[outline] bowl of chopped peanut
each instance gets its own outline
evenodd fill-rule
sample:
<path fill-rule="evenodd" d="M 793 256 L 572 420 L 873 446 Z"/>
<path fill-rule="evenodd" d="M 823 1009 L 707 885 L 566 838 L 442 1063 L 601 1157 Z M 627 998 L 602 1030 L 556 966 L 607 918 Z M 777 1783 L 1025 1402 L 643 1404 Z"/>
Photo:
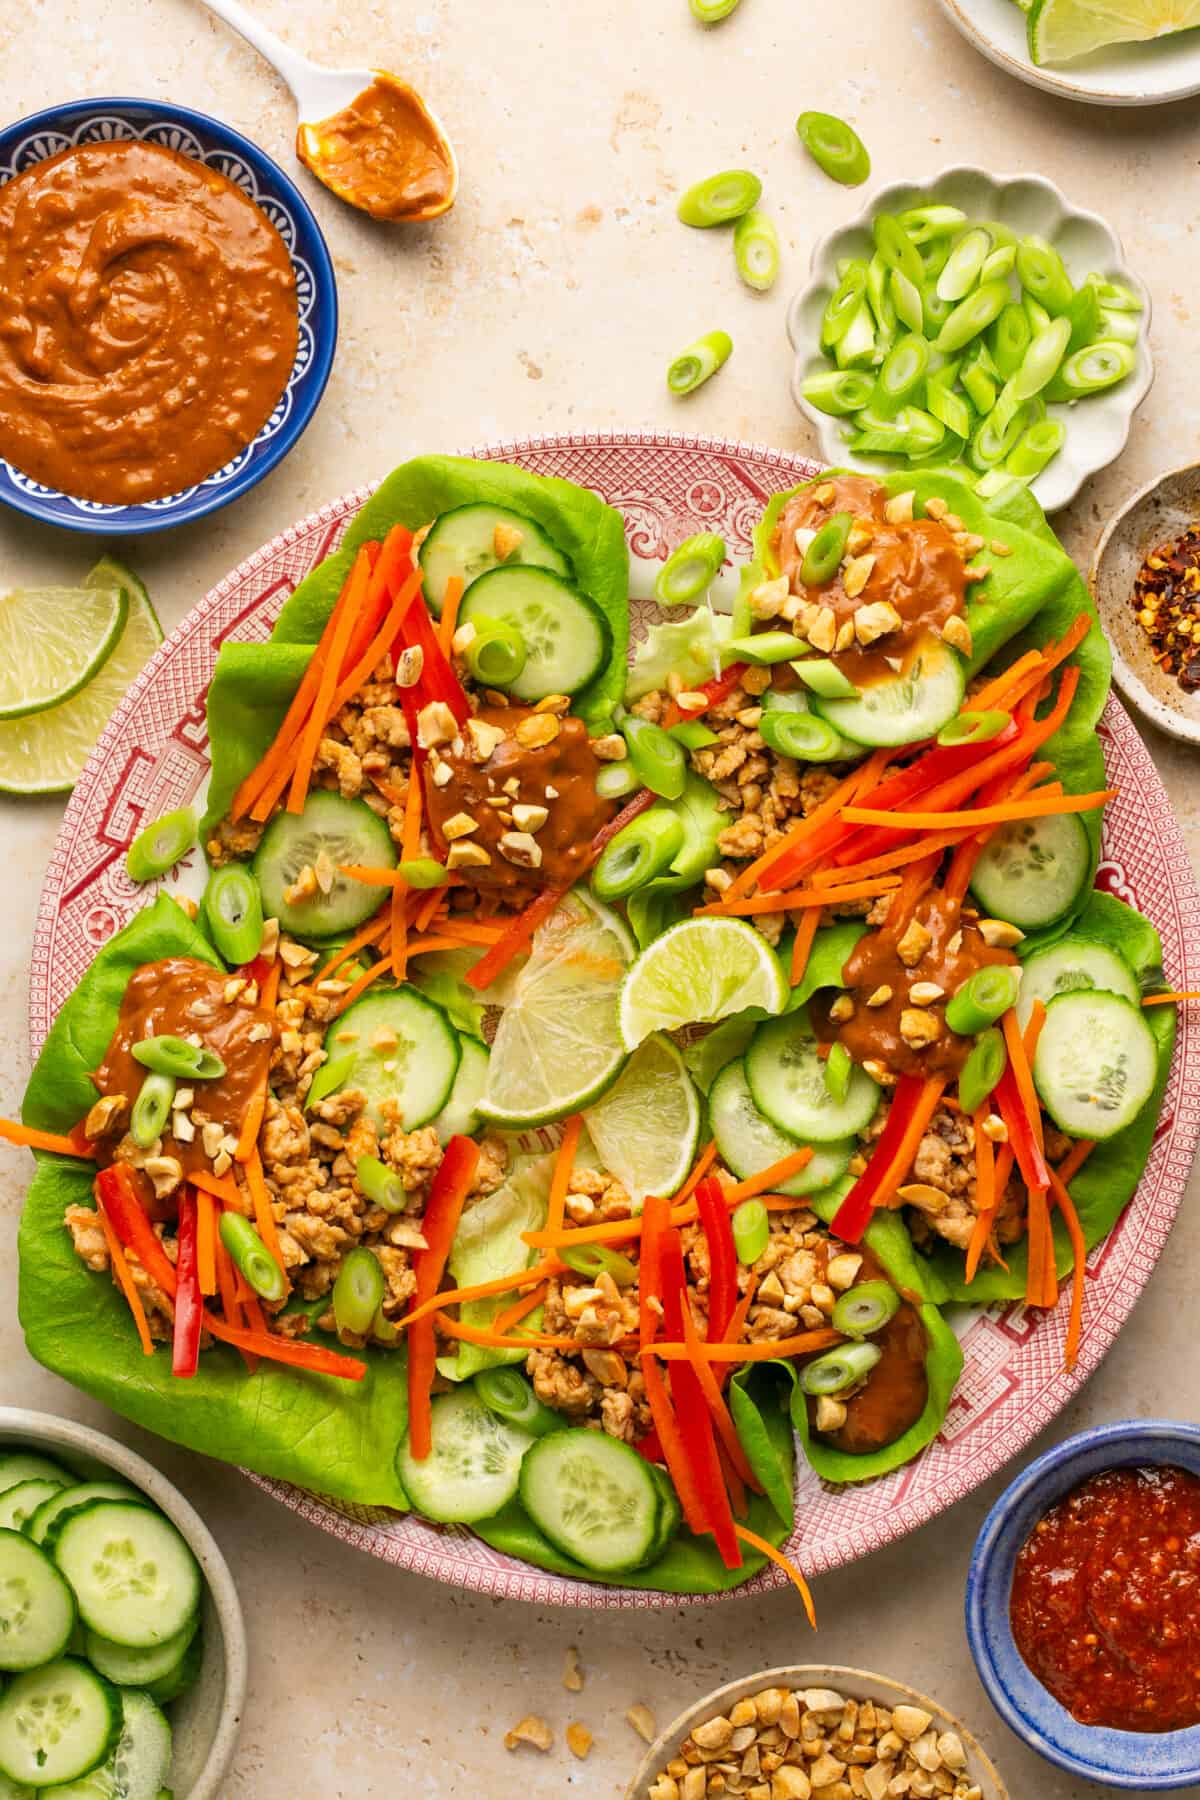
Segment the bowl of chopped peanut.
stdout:
<path fill-rule="evenodd" d="M 691 1706 L 652 1744 L 627 1792 L 626 1800 L 706 1800 L 707 1795 L 744 1796 L 749 1800 L 885 1800 L 898 1793 L 952 1800 L 1008 1800 L 1008 1792 L 987 1756 L 967 1729 L 932 1700 L 889 1678 L 858 1669 L 806 1665 L 770 1669 L 725 1685 Z"/>

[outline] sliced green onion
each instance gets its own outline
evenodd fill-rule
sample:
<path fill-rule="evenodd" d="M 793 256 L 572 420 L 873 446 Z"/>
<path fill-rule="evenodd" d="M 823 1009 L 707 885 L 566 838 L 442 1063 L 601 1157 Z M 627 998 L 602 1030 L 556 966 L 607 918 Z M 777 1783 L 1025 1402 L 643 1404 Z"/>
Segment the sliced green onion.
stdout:
<path fill-rule="evenodd" d="M 808 110 L 800 115 L 796 123 L 797 134 L 809 154 L 826 175 L 843 185 L 858 186 L 869 177 L 871 166 L 869 154 L 857 133 L 848 123 L 835 115 Z"/>
<path fill-rule="evenodd" d="M 763 1255 L 769 1244 L 769 1215 L 766 1207 L 760 1199 L 752 1198 L 741 1203 L 734 1211 L 731 1222 L 735 1249 L 739 1261 L 746 1266 L 752 1265 Z"/>
<path fill-rule="evenodd" d="M 690 12 L 702 24 L 714 24 L 720 22 L 730 15 L 740 5 L 740 0 L 689 0 Z"/>
<path fill-rule="evenodd" d="M 684 720 L 668 728 L 668 734 L 688 751 L 710 747 L 720 741 L 718 734 L 698 720 Z"/>
<path fill-rule="evenodd" d="M 824 1068 L 824 1080 L 827 1091 L 836 1104 L 841 1105 L 847 1097 L 853 1065 L 849 1051 L 843 1043 L 837 1041 L 831 1046 Z"/>
<path fill-rule="evenodd" d="M 604 765 L 597 773 L 595 780 L 595 791 L 600 798 L 610 800 L 622 798 L 632 793 L 643 785 L 642 779 L 630 760 L 627 758 L 619 762 Z"/>
<path fill-rule="evenodd" d="M 912 332 L 923 332 L 925 325 L 924 311 L 920 287 L 899 269 L 892 268 L 889 272 L 889 289 L 896 316 Z"/>
<path fill-rule="evenodd" d="M 967 223 L 967 215 L 959 209 L 950 205 L 930 204 L 924 206 L 908 209 L 899 215 L 899 222 L 915 245 L 920 246 L 933 240 L 951 236 L 962 226 Z"/>
<path fill-rule="evenodd" d="M 304 1102 L 304 1110 L 308 1111 L 332 1094 L 338 1091 L 352 1075 L 357 1058 L 355 1051 L 348 1051 L 323 1063 L 313 1075 Z"/>
<path fill-rule="evenodd" d="M 963 711 L 942 728 L 937 735 L 937 743 L 945 748 L 986 742 L 997 736 L 1011 720 L 1011 714 L 1001 710 L 988 710 L 980 712 Z"/>
<path fill-rule="evenodd" d="M 985 416 L 995 405 L 997 390 L 995 383 L 979 361 L 975 358 L 961 370 L 961 384 L 968 398 L 978 414 Z"/>
<path fill-rule="evenodd" d="M 142 1065 L 156 1072 L 187 1080 L 217 1080 L 225 1074 L 226 1066 L 223 1060 L 213 1052 L 176 1036 L 165 1034 L 142 1040 L 132 1046 L 132 1056 Z"/>
<path fill-rule="evenodd" d="M 702 180 L 687 189 L 678 202 L 677 216 L 684 224 L 696 228 L 709 228 L 730 223 L 755 207 L 762 193 L 762 182 L 748 170 L 732 169 L 720 172 Z"/>
<path fill-rule="evenodd" d="M 1025 312 L 1031 328 L 1031 334 L 1043 331 L 1050 321 L 1051 315 L 1029 292 L 1022 295 L 1021 305 Z"/>
<path fill-rule="evenodd" d="M 834 348 L 850 328 L 859 311 L 867 290 L 869 270 L 862 262 L 855 262 L 840 279 L 824 310 L 820 334 L 822 347 Z"/>
<path fill-rule="evenodd" d="M 197 842 L 197 827 L 193 808 L 184 807 L 167 813 L 144 828 L 130 844 L 126 858 L 126 871 L 131 880 L 138 883 L 146 882 L 166 874 Z"/>
<path fill-rule="evenodd" d="M 937 280 L 936 291 L 942 299 L 956 303 L 964 298 L 980 280 L 983 267 L 991 249 L 991 237 L 982 227 L 966 231 L 954 246 Z"/>
<path fill-rule="evenodd" d="M 930 359 L 930 345 L 923 336 L 911 332 L 900 339 L 886 357 L 880 369 L 870 404 L 874 410 L 886 416 L 892 416 L 917 393 L 925 379 Z"/>
<path fill-rule="evenodd" d="M 981 421 L 971 442 L 969 454 L 972 465 L 983 472 L 1001 463 L 1017 442 L 1025 423 L 1023 412 L 1018 412 L 1003 428 L 997 420 L 997 408 Z"/>
<path fill-rule="evenodd" d="M 1007 1067 L 1007 1050 L 1002 1031 L 997 1027 L 984 1030 L 977 1038 L 958 1077 L 958 1097 L 964 1114 L 973 1115 L 993 1091 Z"/>
<path fill-rule="evenodd" d="M 881 1359 L 882 1352 L 877 1346 L 864 1343 L 853 1343 L 827 1352 L 804 1365 L 800 1372 L 799 1383 L 803 1392 L 812 1396 L 837 1394 L 854 1386 L 868 1375 Z"/>
<path fill-rule="evenodd" d="M 990 1026 L 1012 1007 L 1016 1000 L 1020 985 L 1020 969 L 1012 965 L 994 964 L 977 970 L 949 1000 L 945 1010 L 946 1022 L 950 1029 L 961 1035 L 975 1035 Z"/>
<path fill-rule="evenodd" d="M 368 1335 L 387 1292 L 383 1270 L 378 1259 L 370 1249 L 360 1245 L 349 1252 L 341 1266 L 332 1290 L 332 1308 L 337 1329 L 357 1335 Z"/>
<path fill-rule="evenodd" d="M 473 1384 L 480 1399 L 490 1412 L 509 1425 L 538 1437 L 566 1428 L 570 1422 L 564 1415 L 543 1404 L 537 1397 L 528 1379 L 516 1368 L 503 1366 L 478 1371 Z M 721 0 L 725 4 L 730 4 L 730 0 Z M 694 11 L 697 0 L 692 0 Z"/>
<path fill-rule="evenodd" d="M 1027 487 L 1028 483 L 1026 478 L 1015 477 L 1000 468 L 992 468 L 976 481 L 976 493 L 982 499 L 987 500 L 994 510 L 1001 511 Z"/>
<path fill-rule="evenodd" d="M 878 347 L 874 320 L 869 305 L 865 299 L 860 301 L 847 329 L 834 347 L 834 355 L 839 367 L 863 366 L 876 363 L 878 356 Z"/>
<path fill-rule="evenodd" d="M 630 1287 L 637 1281 L 638 1267 L 630 1258 L 602 1244 L 593 1243 L 573 1246 L 561 1247 L 558 1253 L 562 1261 L 575 1272 L 594 1280 L 603 1274 L 608 1274 L 618 1287 Z"/>
<path fill-rule="evenodd" d="M 818 530 L 805 551 L 800 570 L 800 581 L 807 587 L 822 587 L 833 578 L 841 564 L 848 536 L 853 524 L 853 515 L 849 512 L 840 512 L 829 518 Z"/>
<path fill-rule="evenodd" d="M 768 215 L 755 207 L 738 219 L 733 234 L 733 254 L 739 277 L 755 291 L 768 291 L 777 279 L 780 268 L 780 245 L 775 225 Z"/>
<path fill-rule="evenodd" d="M 381 1305 L 372 1322 L 371 1336 L 374 1341 L 382 1345 L 389 1346 L 397 1343 L 401 1334 L 398 1326 L 386 1316 Z"/>
<path fill-rule="evenodd" d="M 1074 289 L 1060 255 L 1047 240 L 1032 234 L 1018 241 L 1016 257 L 1016 273 L 1023 289 L 1053 316 L 1066 311 L 1072 300 Z"/>
<path fill-rule="evenodd" d="M 1022 403 L 1031 399 L 1050 383 L 1062 363 L 1071 334 L 1071 325 L 1069 319 L 1062 317 L 1052 320 L 1044 331 L 1034 336 L 1018 369 L 1009 380 L 1016 400 Z"/>
<path fill-rule="evenodd" d="M 901 1297 L 889 1282 L 878 1280 L 858 1284 L 840 1295 L 835 1303 L 831 1317 L 832 1328 L 856 1339 L 877 1334 L 898 1312 Z"/>
<path fill-rule="evenodd" d="M 476 634 L 463 653 L 464 662 L 471 675 L 482 685 L 504 689 L 518 679 L 526 664 L 527 647 L 521 632 L 510 623 L 481 618 L 472 621 Z"/>
<path fill-rule="evenodd" d="M 798 646 L 797 639 L 790 633 L 779 631 L 765 631 L 737 639 L 731 639 L 721 646 L 721 655 L 724 662 L 748 661 L 759 666 L 769 666 L 795 658 Z"/>
<path fill-rule="evenodd" d="M 1143 301 L 1127 285 L 1109 280 L 1094 271 L 1087 276 L 1086 284 L 1096 290 L 1100 305 L 1106 310 L 1140 313 L 1144 310 Z"/>
<path fill-rule="evenodd" d="M 1101 330 L 1102 312 L 1096 288 L 1086 283 L 1076 290 L 1063 316 L 1070 324 L 1070 336 L 1067 347 L 1068 353 L 1084 347 L 1105 334 Z"/>
<path fill-rule="evenodd" d="M 980 271 L 979 281 L 986 281 L 1005 278 L 1014 270 L 1016 255 L 1015 244 L 1000 246 L 992 250 L 986 258 Z"/>
<path fill-rule="evenodd" d="M 798 761 L 818 763 L 837 760 L 844 755 L 844 743 L 840 735 L 827 721 L 809 713 L 786 712 L 774 709 L 763 713 L 758 729 L 768 747 L 778 754 Z"/>
<path fill-rule="evenodd" d="M 389 1214 L 404 1213 L 408 1204 L 408 1193 L 398 1173 L 375 1155 L 364 1155 L 355 1162 L 355 1178 L 365 1198 Z"/>
<path fill-rule="evenodd" d="M 169 1119 L 177 1085 L 175 1076 L 152 1071 L 145 1076 L 133 1105 L 130 1120 L 130 1134 L 138 1147 L 145 1149 L 153 1145 L 162 1134 Z"/>
<path fill-rule="evenodd" d="M 656 576 L 654 587 L 656 597 L 664 605 L 686 604 L 700 597 L 715 578 L 725 561 L 726 547 L 722 537 L 714 533 L 701 533 L 689 537 L 673 551 Z"/>
<path fill-rule="evenodd" d="M 939 449 L 946 435 L 944 425 L 927 411 L 914 406 L 906 406 L 892 419 L 883 419 L 870 409 L 864 409 L 857 419 L 863 430 L 852 441 L 852 447 L 857 450 L 914 457 Z"/>
<path fill-rule="evenodd" d="M 953 310 L 951 303 L 941 300 L 932 281 L 927 281 L 921 289 L 923 324 L 922 331 L 934 342 Z"/>
<path fill-rule="evenodd" d="M 685 835 L 682 821 L 673 813 L 654 806 L 628 824 L 609 841 L 592 872 L 591 887 L 597 898 L 606 901 L 623 899 L 666 871 L 682 849 Z"/>
<path fill-rule="evenodd" d="M 407 886 L 412 889 L 427 890 L 445 885 L 450 873 L 446 866 L 427 856 L 401 860 L 397 867 L 397 873 Z"/>
<path fill-rule="evenodd" d="M 1066 427 L 1060 420 L 1047 419 L 1029 426 L 1005 459 L 1004 468 L 1007 473 L 1027 479 L 1035 478 L 1062 449 L 1066 438 Z"/>
<path fill-rule="evenodd" d="M 1117 384 L 1131 373 L 1136 362 L 1133 346 L 1122 342 L 1102 340 L 1066 358 L 1058 372 L 1050 398 L 1076 399 L 1101 391 Z"/>
<path fill-rule="evenodd" d="M 686 759 L 683 747 L 660 727 L 635 715 L 628 715 L 620 722 L 620 730 L 628 746 L 629 760 L 644 786 L 663 798 L 676 800 L 682 795 L 686 776 Z"/>
<path fill-rule="evenodd" d="M 733 348 L 732 340 L 724 331 L 711 331 L 696 340 L 671 363 L 667 373 L 667 386 L 671 393 L 681 396 L 691 393 L 714 375 L 729 358 Z"/>
<path fill-rule="evenodd" d="M 925 280 L 926 272 L 917 249 L 903 227 L 894 216 L 882 212 L 874 219 L 872 229 L 877 252 L 889 267 L 897 269 L 912 282 L 919 285 Z"/>
<path fill-rule="evenodd" d="M 871 375 L 859 370 L 829 370 L 808 375 L 801 384 L 801 395 L 821 412 L 837 417 L 855 413 L 868 403 L 874 388 L 874 381 Z"/>
<path fill-rule="evenodd" d="M 825 699 L 856 698 L 861 690 L 829 659 L 805 659 L 792 662 L 793 671 L 808 690 Z M 771 709 L 782 708 L 786 710 L 802 711 L 807 710 L 801 696 L 780 694 L 769 689 L 765 704 Z"/>
<path fill-rule="evenodd" d="M 266 1247 L 258 1231 L 249 1219 L 233 1210 L 223 1210 L 220 1216 L 219 1231 L 221 1240 L 236 1266 L 252 1289 L 260 1298 L 273 1303 L 283 1298 L 285 1287 L 283 1271 Z"/>
<path fill-rule="evenodd" d="M 943 355 L 952 355 L 985 330 L 998 316 L 1009 300 L 1009 289 L 1005 281 L 996 281 L 979 286 L 954 308 L 941 327 L 935 346 Z"/>
<path fill-rule="evenodd" d="M 919 249 L 926 282 L 930 285 L 935 293 L 937 281 L 949 260 L 954 242 L 948 237 L 930 241 Z"/>
<path fill-rule="evenodd" d="M 996 367 L 1002 379 L 1007 380 L 1017 372 L 1023 361 L 1033 336 L 1031 324 L 1022 306 L 1010 303 L 1005 306 L 989 330 L 988 341 Z"/>
<path fill-rule="evenodd" d="M 963 398 L 931 378 L 926 387 L 926 404 L 929 412 L 949 430 L 962 438 L 969 437 L 972 427 L 971 409 Z"/>
<path fill-rule="evenodd" d="M 247 865 L 232 863 L 215 870 L 208 881 L 203 899 L 203 912 L 216 949 L 227 963 L 236 967 L 251 963 L 257 956 L 261 947 L 264 923 L 261 897 L 256 879 Z"/>
<path fill-rule="evenodd" d="M 1100 309 L 1098 326 L 1095 337 L 1134 345 L 1139 341 L 1140 331 L 1137 315 L 1132 313 L 1106 309 Z"/>

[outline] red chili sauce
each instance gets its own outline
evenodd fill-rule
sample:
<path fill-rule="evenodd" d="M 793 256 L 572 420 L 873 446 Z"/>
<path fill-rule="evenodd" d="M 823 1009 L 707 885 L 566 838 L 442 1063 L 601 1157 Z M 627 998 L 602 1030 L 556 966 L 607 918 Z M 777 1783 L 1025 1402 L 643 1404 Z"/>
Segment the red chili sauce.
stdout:
<path fill-rule="evenodd" d="M 1113 1469 L 1090 1479 L 1053 1506 L 1027 1539 L 1018 1556 L 1011 1597 L 1011 1623 L 1018 1651 L 1042 1684 L 1081 1723 L 1131 1731 L 1164 1732 L 1200 1724 L 1200 1479 L 1176 1467 Z"/>

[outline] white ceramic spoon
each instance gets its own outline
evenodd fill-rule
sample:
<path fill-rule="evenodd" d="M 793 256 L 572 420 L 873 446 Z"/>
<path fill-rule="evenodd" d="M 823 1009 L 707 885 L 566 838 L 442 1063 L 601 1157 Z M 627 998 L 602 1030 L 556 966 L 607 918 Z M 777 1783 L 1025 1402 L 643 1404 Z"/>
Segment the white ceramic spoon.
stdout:
<path fill-rule="evenodd" d="M 224 20 L 249 42 L 268 63 L 272 65 L 290 89 L 296 103 L 299 128 L 317 125 L 344 109 L 373 85 L 379 72 L 370 68 L 339 70 L 324 68 L 298 53 L 258 22 L 240 0 L 201 0 L 210 12 Z M 436 217 L 452 207 L 458 186 L 458 166 L 454 149 L 441 123 L 415 89 L 389 73 L 388 80 L 402 85 L 429 123 L 450 166 L 449 196 L 424 209 L 403 215 L 412 222 Z M 351 198 L 341 190 L 334 188 L 340 199 Z M 321 179 L 320 172 L 307 161 L 306 165 Z"/>

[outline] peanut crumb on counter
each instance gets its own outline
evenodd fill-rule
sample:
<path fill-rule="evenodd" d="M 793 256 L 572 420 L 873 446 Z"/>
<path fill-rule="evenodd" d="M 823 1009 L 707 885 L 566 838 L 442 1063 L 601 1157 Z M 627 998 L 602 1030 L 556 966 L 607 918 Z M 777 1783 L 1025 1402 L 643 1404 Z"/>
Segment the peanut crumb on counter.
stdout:
<path fill-rule="evenodd" d="M 580 1663 L 579 1652 L 576 1647 L 572 1646 L 566 1650 L 563 1678 L 563 1687 L 570 1692 L 582 1692 L 584 1687 L 584 1678 Z"/>
<path fill-rule="evenodd" d="M 625 1718 L 636 1733 L 647 1743 L 653 1743 L 657 1730 L 654 1716 L 648 1707 L 641 1703 L 636 1703 L 627 1710 Z"/>
<path fill-rule="evenodd" d="M 521 1744 L 527 1743 L 543 1753 L 548 1752 L 553 1744 L 553 1733 L 545 1720 L 538 1715 L 527 1715 L 506 1733 L 503 1741 L 506 1750 L 513 1751 Z"/>
<path fill-rule="evenodd" d="M 592 1733 L 580 1722 L 570 1722 L 566 1728 L 565 1736 L 568 1747 L 574 1756 L 580 1760 L 585 1759 L 591 1750 L 594 1741 Z"/>

